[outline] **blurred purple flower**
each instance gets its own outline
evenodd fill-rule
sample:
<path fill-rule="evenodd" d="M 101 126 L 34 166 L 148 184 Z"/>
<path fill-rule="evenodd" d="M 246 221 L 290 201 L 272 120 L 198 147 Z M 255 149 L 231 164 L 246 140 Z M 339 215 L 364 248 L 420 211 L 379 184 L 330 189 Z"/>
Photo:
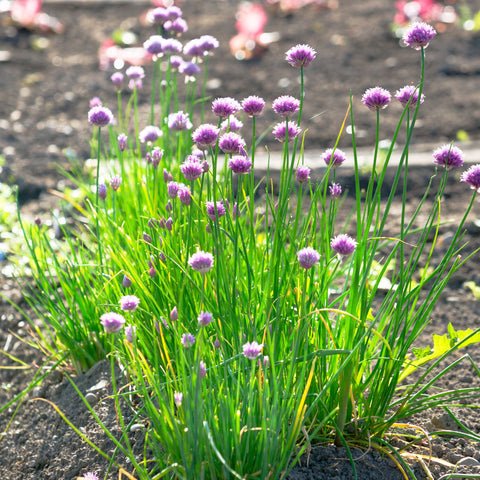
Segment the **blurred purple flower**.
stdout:
<path fill-rule="evenodd" d="M 344 256 L 350 256 L 354 251 L 358 243 L 351 237 L 347 234 L 340 234 L 334 237 L 333 237 L 330 244 L 332 249 L 337 253 L 341 260 Z"/>
<path fill-rule="evenodd" d="M 122 182 L 122 178 L 118 175 L 114 175 L 111 179 L 110 181 L 110 185 L 114 191 L 117 191 L 119 188 Z"/>
<path fill-rule="evenodd" d="M 127 147 L 127 143 L 128 139 L 126 134 L 124 133 L 120 133 L 117 138 L 118 146 L 120 151 L 125 151 Z"/>
<path fill-rule="evenodd" d="M 192 134 L 192 139 L 195 143 L 199 149 L 204 150 L 215 145 L 217 141 L 219 132 L 217 127 L 211 124 L 206 123 L 199 126 Z"/>
<path fill-rule="evenodd" d="M 241 155 L 236 155 L 231 158 L 228 165 L 232 172 L 236 174 L 245 174 L 250 172 L 252 165 L 252 161 L 248 157 Z"/>
<path fill-rule="evenodd" d="M 127 325 L 125 328 L 125 334 L 126 338 L 129 343 L 133 343 L 134 342 L 134 338 L 136 335 L 136 327 L 131 325 Z"/>
<path fill-rule="evenodd" d="M 301 128 L 295 124 L 290 122 L 288 124 L 288 131 L 287 129 L 286 122 L 277 123 L 273 129 L 272 133 L 276 140 L 280 142 L 286 142 L 284 141 L 290 142 L 294 140 L 301 132 Z"/>
<path fill-rule="evenodd" d="M 103 200 L 105 200 L 107 196 L 107 186 L 103 183 L 98 186 L 98 196 Z"/>
<path fill-rule="evenodd" d="M 310 247 L 307 247 L 302 249 L 297 252 L 297 258 L 299 263 L 301 267 L 305 269 L 309 269 L 313 267 L 320 259 L 320 254 L 314 249 Z"/>
<path fill-rule="evenodd" d="M 329 191 L 332 198 L 333 199 L 339 198 L 342 193 L 342 189 L 341 185 L 337 184 L 338 183 L 334 183 L 330 186 L 329 187 Z"/>
<path fill-rule="evenodd" d="M 109 125 L 113 120 L 113 115 L 111 111 L 107 107 L 99 106 L 95 106 L 89 110 L 88 115 L 88 120 L 91 125 L 99 127 L 103 127 Z"/>
<path fill-rule="evenodd" d="M 189 258 L 188 263 L 191 268 L 196 271 L 202 274 L 208 273 L 212 269 L 214 262 L 214 258 L 212 254 L 208 252 L 198 251 Z"/>
<path fill-rule="evenodd" d="M 333 169 L 343 164 L 346 160 L 346 154 L 341 150 L 337 148 L 335 150 L 332 148 L 328 148 L 322 155 L 322 159 L 328 167 L 330 164 Z"/>
<path fill-rule="evenodd" d="M 216 204 L 212 201 L 207 201 L 206 204 L 206 211 L 208 216 L 212 221 L 216 221 L 216 216 L 219 218 L 225 215 L 226 211 L 224 203 L 220 201 L 217 201 Z"/>
<path fill-rule="evenodd" d="M 310 176 L 310 168 L 307 166 L 303 165 L 299 165 L 297 168 L 296 173 L 296 181 L 300 183 L 304 183 L 309 180 Z"/>
<path fill-rule="evenodd" d="M 110 78 L 113 84 L 117 90 L 120 90 L 123 82 L 124 77 L 123 73 L 119 72 L 114 72 L 111 76 Z"/>
<path fill-rule="evenodd" d="M 395 97 L 401 104 L 405 108 L 408 104 L 408 108 L 415 108 L 418 100 L 418 96 L 419 92 L 418 88 L 412 85 L 408 85 L 400 89 L 395 92 Z M 421 105 L 424 101 L 425 96 L 422 93 L 420 100 Z"/>
<path fill-rule="evenodd" d="M 177 307 L 175 306 L 174 306 L 170 313 L 170 320 L 174 322 L 177 321 L 178 321 L 179 316 Z"/>
<path fill-rule="evenodd" d="M 193 126 L 189 118 L 189 114 L 182 111 L 177 112 L 169 114 L 167 121 L 168 127 L 172 130 L 178 131 L 191 129 Z"/>
<path fill-rule="evenodd" d="M 261 354 L 263 346 L 263 344 L 259 344 L 255 341 L 251 342 L 248 342 L 243 345 L 243 354 L 247 359 L 251 360 L 255 360 Z"/>
<path fill-rule="evenodd" d="M 227 118 L 231 115 L 233 115 L 241 109 L 240 104 L 234 99 L 230 97 L 219 98 L 215 99 L 212 103 L 212 112 L 217 116 L 221 118 Z"/>
<path fill-rule="evenodd" d="M 139 133 L 139 138 L 141 142 L 141 143 L 145 143 L 152 144 L 158 140 L 163 134 L 163 133 L 157 126 L 149 125 L 142 129 Z"/>
<path fill-rule="evenodd" d="M 180 201 L 183 205 L 187 206 L 191 204 L 192 197 L 190 187 L 183 185 L 179 188 L 178 192 L 178 196 Z"/>
<path fill-rule="evenodd" d="M 283 95 L 275 99 L 272 105 L 274 112 L 279 115 L 283 117 L 289 117 L 299 111 L 300 105 L 300 101 L 292 96 L 287 95 Z"/>
<path fill-rule="evenodd" d="M 126 275 L 124 275 L 123 278 L 122 282 L 122 286 L 125 288 L 127 288 L 131 287 L 132 283 L 130 278 Z"/>
<path fill-rule="evenodd" d="M 90 99 L 89 103 L 89 107 L 91 108 L 99 106 L 102 106 L 103 104 L 100 98 L 98 97 L 94 97 Z"/>
<path fill-rule="evenodd" d="M 119 302 L 120 304 L 120 308 L 124 311 L 135 311 L 138 307 L 140 302 L 139 298 L 133 295 L 125 295 L 127 296 L 122 296 Z"/>
<path fill-rule="evenodd" d="M 262 114 L 263 110 L 265 106 L 265 101 L 260 97 L 253 95 L 243 99 L 241 104 L 244 112 L 250 117 L 256 117 Z"/>
<path fill-rule="evenodd" d="M 415 22 L 410 25 L 404 33 L 403 38 L 404 43 L 412 48 L 419 51 L 422 47 L 426 48 L 437 32 L 434 28 L 426 23 L 422 22 Z"/>
<path fill-rule="evenodd" d="M 178 408 L 182 405 L 183 397 L 183 393 L 181 392 L 174 392 L 174 402 L 177 408 Z"/>
<path fill-rule="evenodd" d="M 241 130 L 243 126 L 243 123 L 238 119 L 234 116 L 233 115 L 222 121 L 221 125 L 220 129 L 224 132 L 237 132 Z"/>
<path fill-rule="evenodd" d="M 186 333 L 182 335 L 181 340 L 182 345 L 186 348 L 190 348 L 194 345 L 195 341 L 196 340 L 194 335 L 190 333 Z"/>
<path fill-rule="evenodd" d="M 179 184 L 178 183 L 174 181 L 170 181 L 167 185 L 167 191 L 168 195 L 171 199 L 175 199 L 177 197 L 179 188 Z"/>
<path fill-rule="evenodd" d="M 180 165 L 180 169 L 182 173 L 187 181 L 194 181 L 198 179 L 202 175 L 203 171 L 202 165 L 196 158 L 189 155 L 184 163 Z"/>
<path fill-rule="evenodd" d="M 203 312 L 203 311 L 199 314 L 198 318 L 198 322 L 199 326 L 204 327 L 211 323 L 213 321 L 213 317 L 212 313 L 208 312 Z"/>
<path fill-rule="evenodd" d="M 143 46 L 147 52 L 148 52 L 155 57 L 159 56 L 163 51 L 163 47 L 165 39 L 162 36 L 158 35 L 152 35 L 144 42 Z"/>
<path fill-rule="evenodd" d="M 204 361 L 202 359 L 199 363 L 199 378 L 205 378 L 206 376 L 207 371 L 206 370 L 206 365 Z"/>
<path fill-rule="evenodd" d="M 476 190 L 477 193 L 480 193 L 480 164 L 477 164 L 470 167 L 469 169 L 462 173 L 460 181 L 463 182 L 468 183 L 472 189 Z"/>
<path fill-rule="evenodd" d="M 117 333 L 121 331 L 125 323 L 125 318 L 121 315 L 114 312 L 109 312 L 103 314 L 100 318 L 101 323 L 106 333 Z"/>

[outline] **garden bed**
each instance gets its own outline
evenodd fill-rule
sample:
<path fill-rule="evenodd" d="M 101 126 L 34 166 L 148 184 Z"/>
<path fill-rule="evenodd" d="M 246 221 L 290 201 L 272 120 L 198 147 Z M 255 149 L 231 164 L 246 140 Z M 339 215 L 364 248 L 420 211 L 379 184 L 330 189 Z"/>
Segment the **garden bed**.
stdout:
<path fill-rule="evenodd" d="M 151 34 L 137 21 L 144 6 L 87 4 L 44 4 L 49 14 L 57 16 L 66 26 L 63 34 L 49 37 L 40 50 L 31 47 L 39 40 L 28 31 L 3 31 L 0 49 L 10 52 L 10 59 L 0 65 L 7 82 L 2 85 L 0 108 L 0 141 L 6 161 L 2 179 L 18 185 L 24 215 L 28 222 L 38 215 L 47 221 L 57 200 L 46 190 L 63 186 L 55 164 L 69 168 L 68 157 L 89 158 L 91 129 L 86 119 L 90 97 L 100 96 L 105 104 L 115 105 L 115 94 L 109 79 L 112 70 L 99 71 L 97 52 L 101 41 L 117 27 L 133 30 L 143 40 Z M 314 11 L 307 8 L 291 15 L 271 15 L 266 30 L 280 32 L 280 40 L 270 46 L 263 56 L 250 62 L 235 61 L 228 48 L 228 40 L 234 33 L 234 1 L 184 2 L 183 8 L 190 27 L 187 38 L 209 33 L 219 38 L 221 46 L 210 62 L 210 95 L 242 98 L 255 93 L 270 101 L 299 87 L 295 71 L 287 69 L 282 54 L 295 43 L 309 43 L 318 50 L 317 60 L 307 69 L 307 101 L 304 114 L 308 131 L 306 148 L 328 148 L 335 141 L 349 101 L 350 89 L 357 101 L 365 89 L 378 83 L 391 91 L 416 81 L 412 74 L 419 58 L 409 49 L 401 49 L 389 30 L 394 8 L 382 1 L 354 2 L 340 1 L 337 9 Z M 64 375 L 56 371 L 29 394 L 0 443 L 0 473 L 4 480 L 28 479 L 72 479 L 90 470 L 102 475 L 109 464 L 71 430 L 51 404 L 33 398 L 43 398 L 55 404 L 91 441 L 110 454 L 113 448 Z M 427 49 L 426 100 L 414 136 L 414 143 L 442 144 L 454 140 L 458 132 L 464 130 L 474 142 L 480 139 L 480 100 L 478 86 L 480 41 L 476 35 L 452 26 Z M 26 343 L 30 340 L 28 324 L 11 304 L 0 300 L 0 349 L 24 361 L 29 368 L 24 370 L 0 369 L 0 406 L 27 387 L 45 359 L 41 352 Z M 480 283 L 478 255 L 457 272 L 435 307 L 430 325 L 419 340 L 418 346 L 431 345 L 431 333 L 444 334 L 450 321 L 457 330 L 480 327 L 480 305 L 464 282 Z M 407 451 L 424 455 L 423 461 L 436 478 L 453 471 L 480 475 L 480 445 L 463 437 L 443 437 L 411 447 Z M 291 474 L 291 480 L 353 478 L 345 451 L 329 447 L 312 451 Z M 108 366 L 102 363 L 76 380 L 82 392 L 95 394 L 97 414 L 115 434 L 119 434 L 114 407 L 108 396 L 111 392 Z M 442 201 L 442 218 L 453 220 L 440 228 L 439 244 L 446 247 L 472 193 L 466 185 L 455 181 L 453 174 Z M 393 464 L 374 450 L 362 451 L 356 462 L 359 480 L 402 478 Z M 480 387 L 480 378 L 466 359 L 439 381 L 439 388 Z M 428 432 L 457 429 L 444 410 L 434 410 L 410 421 Z M 412 167 L 408 199 L 415 205 L 434 171 L 433 167 Z M 356 103 L 359 143 L 370 146 L 374 140 L 374 116 Z M 477 201 L 467 221 L 466 253 L 480 247 L 480 212 Z M 28 307 L 12 278 L 1 276 L 0 293 L 28 313 Z M 462 407 L 455 410 L 459 420 L 479 436 L 480 415 L 475 408 Z M 381 127 L 388 138 L 398 115 L 385 116 Z M 480 352 L 477 344 L 460 351 L 459 356 L 467 353 L 480 366 Z M 0 415 L 0 425 L 3 430 L 14 412 L 15 405 Z M 392 214 L 386 229 L 394 235 L 398 230 L 398 215 Z M 135 435 L 134 451 L 142 452 L 142 431 L 140 427 Z M 418 478 L 428 478 L 419 461 L 411 457 Z M 1 357 L 1 366 L 19 365 L 5 355 Z M 350 137 L 344 133 L 339 145 L 349 147 Z M 267 114 L 261 120 L 266 128 L 274 119 Z M 353 188 L 351 172 L 344 172 L 347 185 Z M 147 110 L 149 100 L 146 86 L 143 104 Z M 132 471 L 125 459 L 118 458 L 128 472 Z M 109 478 L 118 478 L 116 468 Z M 267 139 L 270 149 L 278 146 Z M 391 105 L 397 115 L 401 107 Z M 473 11 L 480 7 L 471 1 Z M 475 163 L 479 158 L 466 158 Z"/>

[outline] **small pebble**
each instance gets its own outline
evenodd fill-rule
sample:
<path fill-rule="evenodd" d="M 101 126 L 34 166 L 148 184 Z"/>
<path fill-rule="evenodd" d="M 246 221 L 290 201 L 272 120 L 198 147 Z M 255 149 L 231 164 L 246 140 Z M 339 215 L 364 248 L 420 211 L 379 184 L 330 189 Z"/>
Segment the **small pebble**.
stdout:
<path fill-rule="evenodd" d="M 89 403 L 87 404 L 92 405 L 96 404 L 98 400 L 97 399 L 96 395 L 90 392 L 85 395 L 85 400 Z"/>

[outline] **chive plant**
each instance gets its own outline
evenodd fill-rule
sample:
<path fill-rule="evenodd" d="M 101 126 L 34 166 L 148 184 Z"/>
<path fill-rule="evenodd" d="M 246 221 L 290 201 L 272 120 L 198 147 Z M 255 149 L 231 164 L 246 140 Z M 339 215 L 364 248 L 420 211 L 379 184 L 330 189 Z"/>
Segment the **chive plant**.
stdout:
<path fill-rule="evenodd" d="M 154 79 L 148 120 L 138 117 L 144 71 L 140 66 L 126 69 L 131 95 L 123 113 L 122 75 L 111 77 L 119 96 L 116 126 L 107 108 L 99 105 L 88 115 L 94 127 L 97 167 L 92 176 L 75 178 L 85 200 L 74 205 L 80 213 L 75 230 L 64 228 L 64 249 L 58 249 L 45 227 L 23 225 L 37 289 L 30 295 L 44 321 L 43 339 L 51 351 L 66 352 L 78 373 L 108 355 L 122 365 L 128 389 L 115 388 L 115 396 L 140 400 L 132 404 L 137 419 L 144 419 L 152 456 L 134 460 L 137 478 L 283 478 L 310 441 L 334 441 L 338 444 L 381 442 L 389 427 L 413 412 L 479 394 L 471 388 L 449 394 L 429 392 L 425 375 L 408 385 L 406 378 L 420 366 L 434 365 L 450 351 L 478 340 L 478 332 L 456 332 L 451 326 L 448 346 L 411 357 L 414 343 L 429 321 L 433 307 L 453 273 L 471 257 L 461 258 L 465 221 L 480 187 L 480 166 L 471 167 L 461 178 L 474 189 L 472 198 L 441 261 L 433 259 L 439 230 L 441 198 L 448 186 L 450 169 L 463 165 L 463 154 L 455 145 L 445 145 L 433 154 L 441 179 L 436 192 L 431 181 L 413 213 L 407 211 L 409 145 L 423 97 L 425 50 L 436 31 L 426 24 L 415 24 L 405 33 L 405 43 L 419 51 L 421 65 L 418 86 L 399 89 L 396 96 L 404 108 L 384 159 L 379 160 L 380 120 L 391 100 L 391 93 L 379 87 L 366 90 L 361 102 L 376 115 L 376 136 L 371 175 L 366 191 L 361 188 L 354 125 L 356 105 L 352 98 L 339 135 L 321 157 L 326 167 L 321 178 L 313 180 L 304 159 L 304 146 L 309 137 L 302 130 L 305 71 L 317 54 L 309 45 L 298 45 L 286 52 L 287 62 L 302 73 L 299 97 L 286 95 L 273 100 L 273 109 L 280 119 L 270 132 L 282 145 L 282 168 L 278 174 L 269 170 L 261 183 L 254 175 L 256 153 L 261 140 L 256 123 L 267 102 L 254 94 L 240 101 L 225 96 L 212 101 L 212 123 L 204 123 L 206 75 L 200 100 L 195 97 L 196 77 L 219 42 L 209 35 L 188 43 L 184 51 L 189 60 L 178 57 L 183 44 L 171 36 L 172 18 L 182 18 L 177 6 L 170 17 L 158 14 L 159 33 L 144 43 L 155 55 Z M 337 145 L 348 117 L 351 121 L 355 172 L 354 209 L 346 222 L 339 221 L 342 198 L 341 168 L 347 156 Z M 406 139 L 391 190 L 385 199 L 384 184 L 394 145 L 401 130 L 406 128 Z M 400 231 L 386 231 L 386 221 L 394 202 L 402 202 Z M 252 130 L 253 143 L 247 146 L 238 130 L 240 115 Z M 381 280 L 387 276 L 391 286 L 386 294 L 378 295 Z M 201 125 L 192 125 L 194 108 L 200 109 Z M 109 143 L 101 140 L 108 123 Z M 132 452 L 125 434 L 123 451 Z M 426 218 L 421 229 L 416 227 L 421 214 Z M 157 118 L 155 105 L 161 105 L 161 118 Z"/>

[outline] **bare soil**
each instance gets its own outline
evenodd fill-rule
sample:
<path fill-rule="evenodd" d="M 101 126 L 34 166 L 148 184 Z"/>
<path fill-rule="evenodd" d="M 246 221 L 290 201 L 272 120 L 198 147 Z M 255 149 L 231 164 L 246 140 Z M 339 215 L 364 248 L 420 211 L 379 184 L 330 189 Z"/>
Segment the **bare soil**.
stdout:
<path fill-rule="evenodd" d="M 210 63 L 210 96 L 232 96 L 240 99 L 251 94 L 263 96 L 269 103 L 279 95 L 299 92 L 298 73 L 284 62 L 284 52 L 295 43 L 309 43 L 318 50 L 317 60 L 307 69 L 307 95 L 303 128 L 308 128 L 306 148 L 328 148 L 335 141 L 352 91 L 361 145 L 372 145 L 374 115 L 362 109 L 358 99 L 366 88 L 379 84 L 392 90 L 418 81 L 419 55 L 410 49 L 401 48 L 388 30 L 395 10 L 390 2 L 341 0 L 337 9 L 318 11 L 306 8 L 290 16 L 271 14 L 265 30 L 281 32 L 280 41 L 271 45 L 262 57 L 245 63 L 235 60 L 228 49 L 228 39 L 235 34 L 234 13 L 237 2 L 230 0 L 189 1 L 182 4 L 189 27 L 186 39 L 209 33 L 217 37 L 222 45 Z M 148 4 L 72 3 L 45 3 L 45 9 L 66 25 L 63 35 L 45 37 L 49 44 L 37 50 L 38 37 L 25 30 L 0 29 L 0 49 L 10 52 L 10 60 L 0 63 L 2 86 L 0 93 L 0 147 L 7 161 L 0 179 L 18 185 L 24 218 L 48 217 L 56 201 L 47 189 L 62 187 L 57 165 L 69 168 L 67 153 L 82 159 L 89 158 L 91 129 L 86 119 L 90 97 L 97 96 L 114 109 L 116 96 L 109 79 L 113 70 L 99 71 L 97 53 L 101 41 L 118 27 L 134 30 L 142 43 L 152 32 L 139 24 L 139 16 Z M 10 425 L 17 403 L 0 414 L 0 429 L 7 432 L 0 438 L 0 474 L 3 480 L 71 480 L 91 470 L 103 477 L 109 463 L 76 435 L 47 400 L 57 406 L 91 441 L 110 454 L 114 448 L 78 396 L 65 374 L 58 369 L 30 391 Z M 459 130 L 465 130 L 473 142 L 480 140 L 480 98 L 478 91 L 480 68 L 480 37 L 454 26 L 437 37 L 427 50 L 426 99 L 414 136 L 414 143 L 440 144 L 451 141 Z M 42 372 L 45 355 L 30 343 L 28 324 L 14 305 L 32 314 L 14 280 L 4 275 L 0 276 L 0 349 L 7 353 L 0 355 L 0 407 L 30 386 L 33 376 Z M 432 443 L 409 447 L 409 452 L 426 455 L 422 463 L 417 459 L 409 460 L 419 480 L 428 478 L 428 470 L 436 480 L 449 473 L 480 474 L 480 444 L 458 436 L 434 436 L 435 431 L 457 429 L 445 411 L 438 408 L 409 421 L 427 431 Z M 431 345 L 431 333 L 444 334 L 450 321 L 456 329 L 480 328 L 480 303 L 464 285 L 465 280 L 480 283 L 478 255 L 455 275 L 433 312 L 430 324 L 417 346 Z M 345 450 L 326 446 L 314 448 L 290 474 L 290 480 L 354 478 Z M 94 410 L 116 436 L 120 434 L 113 404 L 108 398 L 111 388 L 108 364 L 102 363 L 74 380 L 83 393 L 94 393 Z M 392 461 L 372 449 L 354 451 L 358 479 L 404 479 Z M 442 203 L 442 215 L 453 223 L 442 227 L 440 241 L 447 245 L 472 192 L 452 178 Z M 480 379 L 467 358 L 440 379 L 438 388 L 449 389 L 480 385 Z M 412 168 L 409 183 L 410 209 L 416 205 L 434 168 Z M 480 247 L 480 208 L 477 201 L 467 222 L 466 253 Z M 461 423 L 480 436 L 480 417 L 477 398 L 472 405 L 454 409 Z M 382 136 L 391 137 L 400 109 L 393 104 L 383 117 Z M 480 366 L 480 346 L 474 345 L 458 353 L 458 357 L 466 353 Z M 135 452 L 143 451 L 142 429 L 133 434 Z M 140 101 L 146 109 L 149 101 L 148 81 Z M 265 127 L 276 120 L 267 112 L 261 121 Z M 9 368 L 18 365 L 10 355 L 25 361 L 26 369 Z M 395 234 L 399 227 L 393 214 L 388 227 Z M 119 456 L 116 460 L 131 472 L 126 459 Z M 349 146 L 350 137 L 343 135 L 340 146 Z M 107 478 L 118 478 L 118 469 L 114 467 Z M 479 1 L 470 1 L 472 11 L 480 9 Z M 352 182 L 349 171 L 344 172 L 345 183 Z M 8 264 L 8 258 L 0 262 L 0 269 Z M 267 139 L 266 143 L 274 149 L 275 143 Z"/>

